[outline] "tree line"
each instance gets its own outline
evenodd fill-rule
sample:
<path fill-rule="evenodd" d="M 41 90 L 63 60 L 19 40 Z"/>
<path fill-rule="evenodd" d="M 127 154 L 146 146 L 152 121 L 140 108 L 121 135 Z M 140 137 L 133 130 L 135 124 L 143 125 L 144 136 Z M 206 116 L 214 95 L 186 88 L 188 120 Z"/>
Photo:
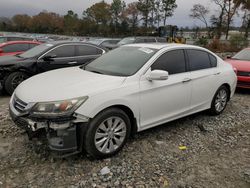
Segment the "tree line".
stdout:
<path fill-rule="evenodd" d="M 18 14 L 9 19 L 2 21 L 0 19 L 0 30 L 5 31 L 29 32 L 36 33 L 44 33 L 59 34 L 74 35 L 97 36 L 114 36 L 137 35 L 144 35 L 154 30 L 162 25 L 167 25 L 167 19 L 172 16 L 177 7 L 176 0 L 140 0 L 127 4 L 121 0 L 114 0 L 109 4 L 103 0 L 92 5 L 83 11 L 82 15 L 78 15 L 74 11 L 70 10 L 63 16 L 53 12 L 44 11 L 34 16 L 30 16 L 25 14 Z M 250 25 L 250 0 L 211 0 L 217 7 L 218 11 L 210 18 L 208 17 L 210 9 L 200 4 L 195 4 L 191 10 L 190 17 L 199 20 L 205 24 L 205 29 L 214 32 L 218 38 L 225 32 L 227 36 L 229 30 L 232 25 L 234 16 L 240 11 L 244 11 L 244 16 L 242 19 L 242 26 L 245 30 L 245 36 L 248 36 Z"/>
<path fill-rule="evenodd" d="M 190 18 L 197 19 L 204 23 L 205 27 L 208 31 L 212 30 L 216 37 L 216 38 L 220 38 L 222 34 L 223 31 L 226 35 L 226 39 L 228 39 L 228 36 L 230 28 L 231 27 L 233 22 L 233 18 L 241 11 L 243 12 L 242 23 L 241 30 L 242 28 L 245 32 L 245 37 L 248 38 L 250 26 L 250 1 L 248 0 L 211 0 L 216 6 L 217 4 L 217 14 L 212 15 L 209 21 L 209 19 L 208 15 L 210 11 L 208 7 L 206 7 L 201 4 L 195 4 L 191 10 Z M 209 23 L 210 21 L 210 25 L 209 27 Z"/>

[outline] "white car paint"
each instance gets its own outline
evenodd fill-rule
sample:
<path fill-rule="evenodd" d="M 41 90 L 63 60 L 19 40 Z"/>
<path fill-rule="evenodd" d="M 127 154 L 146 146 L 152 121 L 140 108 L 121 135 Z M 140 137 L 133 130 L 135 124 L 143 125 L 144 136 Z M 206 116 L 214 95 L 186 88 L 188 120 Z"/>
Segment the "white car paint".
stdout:
<path fill-rule="evenodd" d="M 126 46 L 130 46 L 159 49 L 158 51 L 138 72 L 133 75 L 128 77 L 108 76 L 82 70 L 78 67 L 62 69 L 48 72 L 35 76 L 25 81 L 19 85 L 14 94 L 23 101 L 27 103 L 45 102 L 62 100 L 85 96 L 89 97 L 87 101 L 80 106 L 75 112 L 76 113 L 93 119 L 99 112 L 109 107 L 117 105 L 122 105 L 131 109 L 137 121 L 138 132 L 154 126 L 210 108 L 213 97 L 219 87 L 224 84 L 229 84 L 231 91 L 231 97 L 233 96 L 236 85 L 236 76 L 232 67 L 216 55 L 203 48 L 193 46 L 177 44 L 132 44 Z M 206 51 L 214 55 L 217 59 L 218 63 L 218 67 L 208 69 L 172 75 L 166 80 L 156 81 L 149 81 L 147 78 L 151 71 L 150 67 L 159 56 L 166 52 L 176 49 L 198 49 Z M 191 82 L 182 82 L 190 78 Z"/>

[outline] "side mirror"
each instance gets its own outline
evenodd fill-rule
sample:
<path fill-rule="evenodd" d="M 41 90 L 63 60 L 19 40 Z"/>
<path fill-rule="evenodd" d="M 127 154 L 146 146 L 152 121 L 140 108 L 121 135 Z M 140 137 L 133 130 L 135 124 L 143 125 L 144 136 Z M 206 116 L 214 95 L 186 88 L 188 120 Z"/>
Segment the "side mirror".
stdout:
<path fill-rule="evenodd" d="M 167 80 L 169 76 L 169 73 L 167 71 L 159 70 L 155 70 L 151 71 L 151 73 L 147 76 L 147 80 L 151 81 L 156 80 Z"/>
<path fill-rule="evenodd" d="M 233 57 L 231 55 L 227 55 L 226 57 L 227 59 L 231 59 Z"/>
<path fill-rule="evenodd" d="M 3 49 L 0 48 L 0 53 L 3 53 Z"/>
<path fill-rule="evenodd" d="M 54 55 L 47 55 L 49 56 L 44 56 L 43 59 L 45 61 L 51 61 L 58 56 Z"/>

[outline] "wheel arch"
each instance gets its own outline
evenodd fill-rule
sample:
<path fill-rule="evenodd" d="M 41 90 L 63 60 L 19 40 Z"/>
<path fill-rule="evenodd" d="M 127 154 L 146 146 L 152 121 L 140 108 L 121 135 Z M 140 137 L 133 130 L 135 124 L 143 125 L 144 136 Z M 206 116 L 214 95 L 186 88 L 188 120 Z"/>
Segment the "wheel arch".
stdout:
<path fill-rule="evenodd" d="M 224 86 L 228 89 L 229 93 L 228 102 L 230 100 L 231 94 L 231 86 L 227 83 L 225 83 L 223 84 L 219 87 Z"/>
<path fill-rule="evenodd" d="M 131 135 L 133 135 L 138 131 L 138 127 L 137 118 L 135 114 L 131 108 L 126 105 L 122 104 L 113 104 L 115 105 L 111 105 L 107 107 L 106 107 L 99 112 L 98 115 L 101 112 L 111 108 L 117 108 L 125 112 L 128 116 L 130 120 L 131 124 Z"/>

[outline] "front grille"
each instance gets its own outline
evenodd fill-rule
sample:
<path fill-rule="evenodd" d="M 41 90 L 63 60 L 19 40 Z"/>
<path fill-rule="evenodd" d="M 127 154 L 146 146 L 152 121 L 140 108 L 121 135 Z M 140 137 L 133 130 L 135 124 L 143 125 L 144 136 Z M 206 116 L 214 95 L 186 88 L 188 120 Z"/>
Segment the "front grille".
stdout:
<path fill-rule="evenodd" d="M 239 76 L 243 76 L 250 77 L 250 72 L 241 71 L 237 71 L 237 75 Z"/>
<path fill-rule="evenodd" d="M 28 104 L 24 102 L 16 97 L 14 97 L 13 104 L 14 107 L 18 112 L 23 113 L 24 113 Z"/>

